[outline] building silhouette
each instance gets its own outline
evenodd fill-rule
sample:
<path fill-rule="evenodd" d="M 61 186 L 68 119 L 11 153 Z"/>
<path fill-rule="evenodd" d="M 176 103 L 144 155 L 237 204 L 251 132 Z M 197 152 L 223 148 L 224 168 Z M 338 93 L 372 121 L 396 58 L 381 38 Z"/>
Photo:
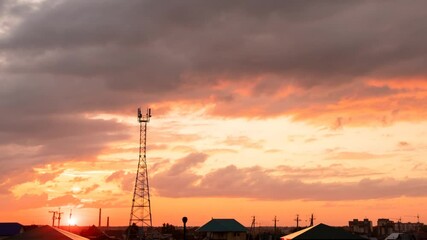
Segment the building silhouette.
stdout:
<path fill-rule="evenodd" d="M 248 232 L 247 228 L 234 219 L 211 219 L 210 221 L 202 226 L 196 230 L 197 233 L 201 233 L 206 235 L 205 239 L 212 240 L 247 240 L 247 232 Z"/>
<path fill-rule="evenodd" d="M 373 232 L 373 227 L 372 223 L 373 222 L 366 218 L 362 220 L 364 221 L 359 221 L 358 219 L 354 219 L 351 221 L 349 221 L 349 227 L 351 232 L 354 233 L 359 234 L 371 236 Z"/>

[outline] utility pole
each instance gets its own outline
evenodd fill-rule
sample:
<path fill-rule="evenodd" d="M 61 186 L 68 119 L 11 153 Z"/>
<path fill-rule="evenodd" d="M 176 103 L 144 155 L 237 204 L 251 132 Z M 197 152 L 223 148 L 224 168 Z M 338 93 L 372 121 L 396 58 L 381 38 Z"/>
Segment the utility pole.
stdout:
<path fill-rule="evenodd" d="M 49 213 L 52 213 L 52 227 L 54 227 L 54 224 L 56 219 L 56 215 L 57 211 L 49 211 Z"/>
<path fill-rule="evenodd" d="M 418 213 L 416 217 L 417 217 L 417 231 L 421 230 L 420 229 L 420 219 L 419 221 L 420 217 Z"/>
<path fill-rule="evenodd" d="M 314 214 L 311 214 L 310 221 L 310 227 L 314 225 L 314 221 L 315 219 L 313 215 Z"/>
<path fill-rule="evenodd" d="M 276 223 L 279 221 L 276 216 L 275 216 L 273 220 L 274 224 L 274 235 L 273 239 L 275 240 L 276 238 L 277 233 L 276 228 L 277 227 Z"/>
<path fill-rule="evenodd" d="M 58 213 L 57 211 L 58 215 L 58 228 L 60 228 L 61 214 L 63 214 L 63 212 L 61 212 L 60 207 Z"/>
<path fill-rule="evenodd" d="M 71 229 L 71 225 L 72 213 L 72 209 L 70 209 L 69 219 L 68 224 L 69 222 L 69 230 L 68 231 L 72 230 Z"/>
<path fill-rule="evenodd" d="M 293 220 L 296 221 L 296 228 L 299 228 L 299 223 L 301 220 L 300 221 L 299 216 L 297 213 L 296 217 L 297 218 Z"/>
<path fill-rule="evenodd" d="M 131 235 L 130 230 L 133 225 L 138 229 L 136 236 L 132 236 L 132 238 L 140 239 L 147 238 L 147 233 L 152 227 L 152 219 L 150 197 L 148 178 L 148 173 L 146 156 L 147 130 L 147 124 L 150 120 L 151 116 L 151 109 L 149 108 L 147 109 L 147 113 L 143 116 L 139 107 L 138 109 L 137 116 L 140 127 L 139 158 L 136 176 L 130 216 L 129 225 L 129 230 L 127 234 L 127 239 L 129 240 Z"/>

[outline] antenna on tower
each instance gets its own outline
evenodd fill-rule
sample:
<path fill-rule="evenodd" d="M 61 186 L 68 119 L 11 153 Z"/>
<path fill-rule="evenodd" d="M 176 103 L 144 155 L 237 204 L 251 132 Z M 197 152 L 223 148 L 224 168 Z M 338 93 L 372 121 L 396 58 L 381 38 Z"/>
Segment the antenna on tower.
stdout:
<path fill-rule="evenodd" d="M 138 166 L 136 176 L 130 216 L 129 225 L 127 232 L 127 240 L 136 239 L 147 239 L 147 230 L 151 230 L 152 226 L 152 219 L 149 188 L 147 163 L 146 158 L 147 123 L 150 121 L 151 115 L 151 110 L 149 107 L 144 117 L 142 114 L 141 108 L 138 108 L 137 115 L 140 126 L 139 156 Z"/>

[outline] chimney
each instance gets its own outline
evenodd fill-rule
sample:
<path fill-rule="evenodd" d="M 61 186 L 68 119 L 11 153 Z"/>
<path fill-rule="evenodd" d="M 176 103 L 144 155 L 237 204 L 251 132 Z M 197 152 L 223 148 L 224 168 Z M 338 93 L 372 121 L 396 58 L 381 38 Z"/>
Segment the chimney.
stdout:
<path fill-rule="evenodd" d="M 98 227 L 101 227 L 101 208 L 99 208 L 99 222 Z"/>

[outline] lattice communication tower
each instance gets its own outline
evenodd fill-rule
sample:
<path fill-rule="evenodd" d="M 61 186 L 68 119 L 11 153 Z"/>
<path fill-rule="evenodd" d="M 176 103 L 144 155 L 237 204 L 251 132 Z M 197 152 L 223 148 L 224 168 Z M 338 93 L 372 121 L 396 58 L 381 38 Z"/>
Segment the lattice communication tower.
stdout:
<path fill-rule="evenodd" d="M 151 109 L 147 109 L 147 113 L 143 116 L 139 107 L 138 109 L 138 121 L 140 125 L 140 131 L 139 158 L 134 190 L 132 202 L 132 206 L 130 215 L 129 226 L 127 235 L 127 239 L 147 239 L 148 232 L 152 227 L 152 220 L 149 189 L 148 174 L 146 156 L 147 128 L 147 124 L 150 120 L 151 116 Z"/>

